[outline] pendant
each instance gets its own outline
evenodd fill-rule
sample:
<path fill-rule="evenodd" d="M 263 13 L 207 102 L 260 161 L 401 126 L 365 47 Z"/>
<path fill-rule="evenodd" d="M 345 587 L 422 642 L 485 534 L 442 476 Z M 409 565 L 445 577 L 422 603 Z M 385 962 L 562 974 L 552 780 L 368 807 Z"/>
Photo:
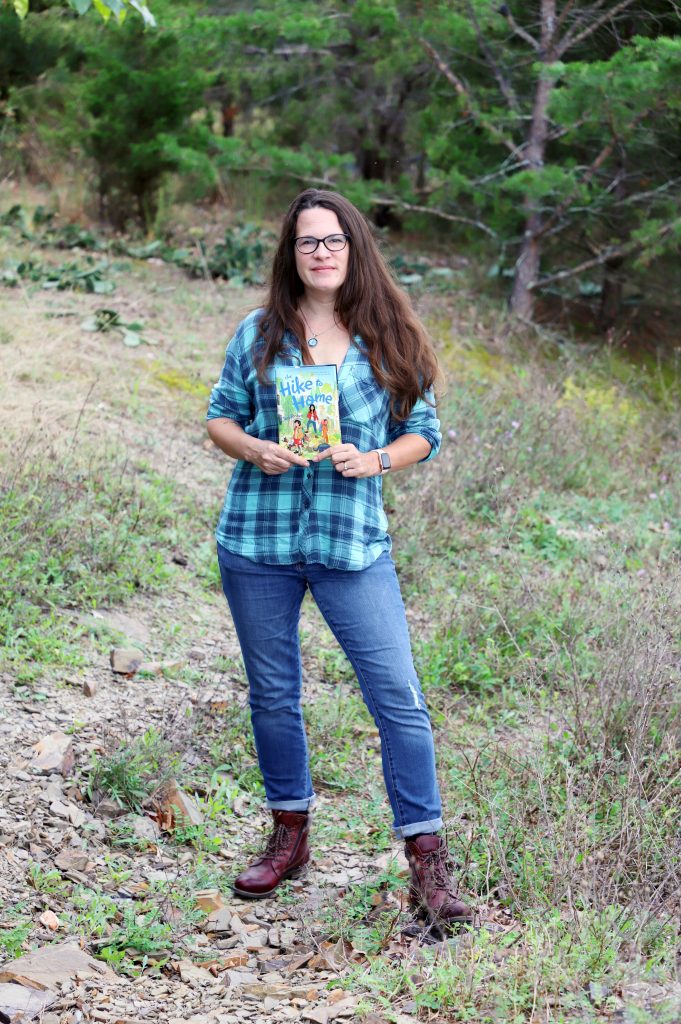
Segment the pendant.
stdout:
<path fill-rule="evenodd" d="M 318 343 L 318 339 L 317 338 L 313 336 L 312 338 L 308 339 L 307 343 L 310 348 L 314 348 L 316 347 Z"/>

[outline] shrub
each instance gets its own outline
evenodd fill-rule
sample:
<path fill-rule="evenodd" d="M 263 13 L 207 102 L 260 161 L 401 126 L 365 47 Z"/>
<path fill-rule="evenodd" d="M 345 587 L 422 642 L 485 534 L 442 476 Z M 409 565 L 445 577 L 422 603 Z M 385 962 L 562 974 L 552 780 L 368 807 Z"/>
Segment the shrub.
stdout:
<path fill-rule="evenodd" d="M 83 99 L 89 119 L 81 140 L 86 152 L 95 162 L 101 213 L 119 228 L 132 216 L 148 226 L 153 220 L 157 209 L 159 189 L 165 175 L 182 167 L 185 156 L 193 167 L 205 148 L 205 134 L 201 126 L 190 122 L 191 115 L 201 107 L 204 82 L 200 73 L 191 66 L 189 56 L 181 50 L 177 38 L 171 33 L 152 35 L 142 33 L 137 26 L 124 26 L 115 38 L 108 37 L 106 45 L 90 54 L 90 63 L 96 70 L 85 84 Z"/>

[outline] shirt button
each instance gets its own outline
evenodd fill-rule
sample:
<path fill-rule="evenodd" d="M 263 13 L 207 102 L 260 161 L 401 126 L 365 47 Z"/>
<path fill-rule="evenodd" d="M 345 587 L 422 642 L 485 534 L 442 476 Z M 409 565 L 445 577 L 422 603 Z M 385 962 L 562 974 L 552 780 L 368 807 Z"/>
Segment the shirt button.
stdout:
<path fill-rule="evenodd" d="M 309 508 L 310 504 L 310 500 L 309 498 L 305 498 L 303 501 L 303 504 L 304 508 Z"/>

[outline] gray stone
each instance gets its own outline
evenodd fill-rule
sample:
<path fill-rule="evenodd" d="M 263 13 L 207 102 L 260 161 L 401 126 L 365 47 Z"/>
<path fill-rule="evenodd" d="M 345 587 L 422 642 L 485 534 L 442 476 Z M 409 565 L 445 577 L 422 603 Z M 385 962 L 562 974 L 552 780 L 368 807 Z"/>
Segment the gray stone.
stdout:
<path fill-rule="evenodd" d="M 58 772 L 66 777 L 74 767 L 74 756 L 71 738 L 59 730 L 55 730 L 38 741 L 33 748 L 34 754 L 30 762 L 30 767 L 35 771 L 47 774 L 53 772 Z"/>
<path fill-rule="evenodd" d="M 143 815 L 133 815 L 130 820 L 135 836 L 139 839 L 151 842 L 157 842 L 160 837 L 160 830 L 158 825 L 151 819 Z"/>
<path fill-rule="evenodd" d="M 112 670 L 116 674 L 131 676 L 136 673 L 145 660 L 145 656 L 143 652 L 136 648 L 117 648 L 112 650 L 110 654 L 110 662 Z"/>
<path fill-rule="evenodd" d="M 99 817 L 112 820 L 121 817 L 127 813 L 125 808 L 120 806 L 116 801 L 110 798 L 105 798 L 98 803 L 96 807 L 96 812 Z"/>
<path fill-rule="evenodd" d="M 55 859 L 55 866 L 62 871 L 72 871 L 85 872 L 92 867 L 87 852 L 79 849 L 73 849 L 69 848 L 61 852 Z"/>
<path fill-rule="evenodd" d="M 37 991 L 17 984 L 3 983 L 0 986 L 0 1008 L 6 1016 L 7 1020 L 14 1021 L 31 1020 L 40 1014 L 42 1022 L 46 1019 L 41 1013 L 44 1009 L 56 1002 L 59 994 L 55 991 L 49 990 Z"/>

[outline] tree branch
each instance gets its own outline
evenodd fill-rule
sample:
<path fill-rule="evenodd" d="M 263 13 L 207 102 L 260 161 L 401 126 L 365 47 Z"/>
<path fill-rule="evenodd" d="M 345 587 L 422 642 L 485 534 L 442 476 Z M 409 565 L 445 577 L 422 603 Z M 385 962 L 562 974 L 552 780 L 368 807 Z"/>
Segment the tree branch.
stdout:
<path fill-rule="evenodd" d="M 438 208 L 408 203 L 398 198 L 391 197 L 371 196 L 371 202 L 377 205 L 395 207 L 412 212 L 425 213 L 451 222 L 460 223 L 475 227 L 493 238 L 498 238 L 497 233 L 487 225 L 480 221 L 470 218 L 451 214 Z M 308 185 L 317 185 L 327 188 L 335 188 L 334 182 L 330 178 L 299 174 L 285 169 L 278 169 L 276 172 L 258 165 L 243 165 L 237 170 L 255 172 L 263 174 L 271 174 L 275 173 Z"/>
<path fill-rule="evenodd" d="M 636 0 L 622 0 L 613 8 L 606 11 L 588 25 L 580 33 L 579 26 L 584 24 L 602 5 L 602 0 L 598 0 L 591 8 L 584 12 L 584 16 L 566 34 L 556 47 L 556 56 L 561 57 L 568 50 L 589 36 L 609 20 L 615 17 L 624 10 L 633 4 Z"/>
<path fill-rule="evenodd" d="M 505 3 L 500 9 L 500 12 L 507 22 L 513 33 L 517 35 L 530 45 L 537 53 L 541 49 L 539 41 L 523 28 L 516 23 L 511 12 Z"/>
<path fill-rule="evenodd" d="M 677 177 L 661 184 L 656 188 L 642 192 L 630 194 L 626 200 L 626 205 L 633 204 L 647 199 L 653 196 L 661 194 L 668 191 L 676 185 L 681 184 L 681 177 Z"/>
<path fill-rule="evenodd" d="M 522 147 L 518 146 L 510 139 L 492 122 L 488 120 L 476 104 L 474 99 L 463 82 L 445 62 L 431 44 L 422 37 L 419 41 L 426 51 L 439 71 L 453 87 L 458 95 L 466 101 L 469 113 L 495 140 L 505 146 L 517 159 L 522 160 Z"/>
<path fill-rule="evenodd" d="M 589 183 L 600 168 L 612 153 L 619 142 L 619 138 L 615 137 L 603 147 L 597 156 L 581 178 L 573 190 L 558 206 L 534 234 L 534 239 L 538 239 L 545 235 L 559 220 L 572 203 L 580 188 Z M 636 127 L 638 123 L 650 114 L 650 110 L 646 110 L 639 113 L 627 126 L 627 132 Z"/>
<path fill-rule="evenodd" d="M 568 279 L 594 267 L 599 266 L 610 260 L 627 258 L 644 249 L 648 243 L 636 240 L 619 246 L 609 247 L 593 258 L 585 261 L 575 267 L 561 271 L 543 278 L 528 285 L 528 290 L 533 291 L 559 281 Z M 681 217 L 676 219 L 661 227 L 658 238 L 664 237 L 681 224 Z"/>
<path fill-rule="evenodd" d="M 575 0 L 567 0 L 567 1 L 556 22 L 552 42 L 554 42 L 566 20 L 568 15 L 575 4 Z"/>
<path fill-rule="evenodd" d="M 423 213 L 434 216 L 452 222 L 465 224 L 475 227 L 494 238 L 498 237 L 497 233 L 487 225 L 480 221 L 466 217 L 450 214 L 438 208 L 412 204 L 396 198 L 392 198 L 373 196 L 371 202 L 385 206 L 395 206 L 406 211 Z"/>
<path fill-rule="evenodd" d="M 590 120 L 590 115 L 586 115 L 567 126 L 557 126 L 548 133 L 547 137 L 547 141 L 556 141 L 573 131 L 581 127 Z"/>
<path fill-rule="evenodd" d="M 493 53 L 485 38 L 470 0 L 468 0 L 467 5 L 469 16 L 475 28 L 478 44 L 484 55 L 485 59 L 495 78 L 500 90 L 506 101 L 509 108 L 513 113 L 518 114 L 520 110 L 518 100 L 511 84 L 508 80 L 497 62 Z"/>

